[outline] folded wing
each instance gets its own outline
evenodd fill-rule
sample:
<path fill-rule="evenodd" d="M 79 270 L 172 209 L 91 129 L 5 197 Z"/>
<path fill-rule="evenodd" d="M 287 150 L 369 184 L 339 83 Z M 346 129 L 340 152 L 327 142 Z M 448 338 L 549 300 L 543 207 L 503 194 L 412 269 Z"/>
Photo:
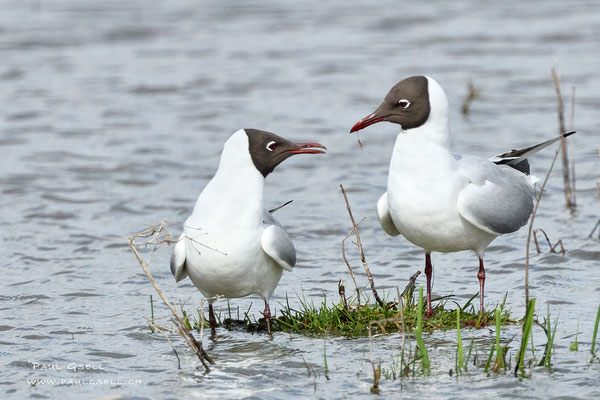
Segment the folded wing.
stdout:
<path fill-rule="evenodd" d="M 377 213 L 380 224 L 383 229 L 388 235 L 392 236 L 396 236 L 400 235 L 400 233 L 395 226 L 390 214 L 389 209 L 387 198 L 387 192 L 380 197 L 377 203 Z"/>
<path fill-rule="evenodd" d="M 186 255 L 185 234 L 182 234 L 175 245 L 170 261 L 170 268 L 172 273 L 175 278 L 176 282 L 178 282 L 188 276 L 186 270 Z"/>
<path fill-rule="evenodd" d="M 280 267 L 291 272 L 296 263 L 296 251 L 292 241 L 289 236 L 276 220 L 276 224 L 272 224 L 266 225 L 261 238 L 262 247 L 266 254 L 270 256 Z"/>
<path fill-rule="evenodd" d="M 490 163 L 486 168 L 479 169 L 477 173 L 473 173 L 465 187 L 460 191 L 457 201 L 457 207 L 461 216 L 480 229 L 494 235 L 498 235 L 513 232 L 526 224 L 532 212 L 534 192 L 527 176 L 520 172 L 505 165 L 495 165 Z M 468 177 L 470 171 L 466 169 L 465 173 Z"/>

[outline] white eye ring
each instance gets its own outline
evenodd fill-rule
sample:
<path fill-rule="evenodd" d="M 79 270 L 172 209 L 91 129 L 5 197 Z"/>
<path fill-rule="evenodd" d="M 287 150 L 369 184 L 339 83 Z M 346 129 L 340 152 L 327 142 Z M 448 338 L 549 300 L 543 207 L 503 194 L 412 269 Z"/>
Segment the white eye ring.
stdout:
<path fill-rule="evenodd" d="M 411 103 L 406 99 L 402 99 L 398 101 L 397 105 L 403 109 L 405 109 L 409 107 Z"/>
<path fill-rule="evenodd" d="M 277 143 L 275 141 L 271 141 L 266 145 L 266 149 L 271 152 L 274 151 L 277 146 Z"/>

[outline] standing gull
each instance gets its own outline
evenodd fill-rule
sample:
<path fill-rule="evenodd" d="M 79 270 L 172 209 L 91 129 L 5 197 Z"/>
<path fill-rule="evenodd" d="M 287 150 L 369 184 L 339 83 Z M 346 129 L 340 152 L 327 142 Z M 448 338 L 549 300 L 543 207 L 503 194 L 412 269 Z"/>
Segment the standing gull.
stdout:
<path fill-rule="evenodd" d="M 190 217 L 186 220 L 183 233 L 175 246 L 169 266 L 177 282 L 187 276 L 209 301 L 209 321 L 212 335 L 215 336 L 216 322 L 212 304 L 215 297 L 220 295 L 227 298 L 238 298 L 253 294 L 261 296 L 265 302 L 264 316 L 271 335 L 269 300 L 282 275 L 283 270 L 291 271 L 296 262 L 296 251 L 291 239 L 278 221 L 264 207 L 264 192 L 265 178 L 283 161 L 294 154 L 320 154 L 325 147 L 318 143 L 295 143 L 269 132 L 253 129 L 242 129 L 234 133 L 225 143 L 217 172 L 201 193 Z"/>
<path fill-rule="evenodd" d="M 484 293 L 485 273 L 483 259 L 485 249 L 498 236 L 516 231 L 527 223 L 533 209 L 534 190 L 529 172 L 528 157 L 573 132 L 521 150 L 515 150 L 493 157 L 489 160 L 463 154 L 452 154 L 450 150 L 448 98 L 442 88 L 432 77 L 414 76 L 402 80 L 391 89 L 375 112 L 357 122 L 352 128 L 350 134 L 380 121 L 388 121 L 401 125 L 401 131 L 396 140 L 389 169 L 387 191 L 377 202 L 377 213 L 383 230 L 391 236 L 402 235 L 412 243 L 425 250 L 425 271 L 427 279 L 427 316 L 432 316 L 431 295 L 432 264 L 430 255 L 431 251 L 450 252 L 473 250 L 479 258 L 480 310 L 484 310 Z"/>

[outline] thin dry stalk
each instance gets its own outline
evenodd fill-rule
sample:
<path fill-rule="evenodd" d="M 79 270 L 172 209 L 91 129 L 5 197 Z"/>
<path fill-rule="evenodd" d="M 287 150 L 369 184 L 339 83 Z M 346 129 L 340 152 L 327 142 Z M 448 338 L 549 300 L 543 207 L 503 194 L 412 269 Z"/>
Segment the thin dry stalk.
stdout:
<path fill-rule="evenodd" d="M 178 333 L 183 337 L 198 357 L 208 373 L 210 370 L 208 363 L 215 364 L 211 358 L 204 350 L 201 344 L 196 340 L 175 308 L 169 301 L 159 287 L 149 270 L 147 262 L 142 258 L 138 251 L 138 246 L 146 247 L 149 245 L 154 247 L 149 259 L 150 261 L 154 254 L 161 245 L 173 243 L 172 236 L 164 227 L 168 220 L 164 219 L 155 226 L 151 226 L 127 238 L 128 243 L 131 250 L 137 259 L 147 277 L 160 297 L 170 310 L 174 317 L 174 322 L 178 329 Z M 136 243 L 135 240 L 140 238 L 150 238 L 146 241 L 141 243 Z"/>
<path fill-rule="evenodd" d="M 538 241 L 537 237 L 537 233 L 540 232 L 543 234 L 550 249 L 551 254 L 552 253 L 556 253 L 556 248 L 560 246 L 561 253 L 564 257 L 565 251 L 565 250 L 563 246 L 562 240 L 558 240 L 556 244 L 552 245 L 550 240 L 548 236 L 545 231 L 541 228 L 538 228 L 533 231 L 534 240 L 536 247 L 537 253 L 540 254 L 541 252 Z"/>
<path fill-rule="evenodd" d="M 575 153 L 574 138 L 569 138 L 570 148 L 571 173 L 572 195 L 573 203 L 576 204 L 576 180 L 575 157 Z M 570 117 L 570 131 L 574 131 L 575 107 L 575 92 L 576 94 L 575 86 L 572 86 L 571 91 L 571 99 L 570 106 L 571 104 Z"/>
<path fill-rule="evenodd" d="M 540 188 L 529 223 L 528 232 L 526 243 L 526 249 L 525 272 L 525 284 L 526 304 L 529 304 L 529 259 L 530 245 L 533 227 L 533 223 L 546 185 L 554 166 L 560 150 L 557 150 L 554 157 L 550 167 Z"/>
<path fill-rule="evenodd" d="M 404 350 L 405 342 L 405 325 L 404 321 L 403 310 L 404 309 L 401 305 L 399 312 L 400 310 L 400 318 L 401 326 L 402 332 L 401 330 L 402 338 L 401 347 L 402 351 Z M 399 299 L 404 296 L 400 294 L 398 286 L 396 286 L 398 298 Z M 416 277 L 420 274 L 416 274 L 412 276 L 416 279 Z"/>
<path fill-rule="evenodd" d="M 354 231 L 354 227 L 353 227 L 344 238 L 341 243 L 342 247 L 342 255 L 345 262 L 347 266 L 354 283 L 357 296 L 357 301 L 359 306 L 361 305 L 360 292 L 359 285 L 358 287 L 357 281 L 352 268 L 351 267 L 347 259 L 345 249 L 345 242 Z M 364 217 L 359 223 L 358 225 L 364 221 Z"/>
<path fill-rule="evenodd" d="M 397 316 L 393 318 L 370 321 L 368 325 L 369 346 L 370 356 L 370 361 L 372 366 L 374 378 L 374 383 L 371 389 L 371 393 L 379 394 L 379 386 L 378 388 L 381 372 L 381 364 L 378 364 L 376 369 L 373 352 L 373 345 L 372 328 L 374 325 L 378 325 L 381 331 L 385 334 L 385 325 L 392 322 L 398 323 L 399 319 Z M 404 347 L 404 343 L 405 333 L 403 315 L 401 310 L 400 319 L 402 323 L 402 347 Z"/>
<path fill-rule="evenodd" d="M 180 358 L 172 342 L 166 332 L 173 332 L 172 330 L 166 327 L 158 325 L 152 322 L 147 320 L 148 325 L 152 327 L 155 330 L 161 333 L 165 337 L 172 349 L 177 359 L 178 363 L 178 369 L 181 369 L 181 363 Z"/>
<path fill-rule="evenodd" d="M 468 91 L 465 99 L 462 106 L 462 111 L 463 115 L 465 115 L 469 114 L 470 110 L 471 103 L 480 95 L 480 90 L 474 86 L 472 80 L 469 80 L 467 88 Z"/>
<path fill-rule="evenodd" d="M 591 238 L 596 230 L 600 225 L 600 220 L 598 220 L 594 226 L 592 230 L 588 236 L 590 238 Z M 599 229 L 598 238 L 599 240 L 600 238 L 600 231 Z"/>
<path fill-rule="evenodd" d="M 338 283 L 338 290 L 343 306 L 346 311 L 349 311 L 349 307 L 347 301 L 345 293 L 345 288 L 343 284 L 341 278 Z"/>
<path fill-rule="evenodd" d="M 404 302 L 403 306 L 406 305 L 407 301 L 408 300 L 404 297 L 407 295 L 413 292 L 413 291 L 415 287 L 415 282 L 417 278 L 421 273 L 421 271 L 417 271 L 417 272 L 413 274 L 409 280 L 409 282 L 399 297 L 398 300 L 402 299 Z"/>
<path fill-rule="evenodd" d="M 563 173 L 563 180 L 565 191 L 566 206 L 569 208 L 575 207 L 575 203 L 572 196 L 571 181 L 567 148 L 567 143 L 565 139 L 560 140 L 561 146 Z M 558 106 L 559 134 L 564 136 L 566 132 L 564 114 L 564 106 L 561 94 L 560 83 L 560 78 L 556 68 L 552 68 L 552 74 L 557 98 Z"/>
<path fill-rule="evenodd" d="M 359 233 L 357 225 L 354 219 L 348 199 L 344 189 L 343 185 L 339 184 L 344 197 L 348 212 L 353 226 L 353 230 L 355 233 L 357 241 L 357 245 L 359 249 L 361 260 L 366 271 L 371 288 L 371 289 L 378 304 L 382 307 L 384 306 L 384 302 L 382 300 L 379 296 L 375 288 L 373 277 L 371 273 L 365 257 Z"/>

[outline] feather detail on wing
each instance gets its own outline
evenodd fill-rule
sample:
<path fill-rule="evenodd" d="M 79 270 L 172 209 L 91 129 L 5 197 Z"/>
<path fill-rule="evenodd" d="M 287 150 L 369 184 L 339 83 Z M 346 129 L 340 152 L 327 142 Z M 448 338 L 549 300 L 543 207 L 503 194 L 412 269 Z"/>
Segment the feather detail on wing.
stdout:
<path fill-rule="evenodd" d="M 296 251 L 291 239 L 278 222 L 275 224 L 267 225 L 262 234 L 261 241 L 262 247 L 266 254 L 270 256 L 277 264 L 287 271 L 291 271 L 296 262 Z"/>
<path fill-rule="evenodd" d="M 508 152 L 495 156 L 489 159 L 491 161 L 497 164 L 505 164 L 509 165 L 514 166 L 521 163 L 529 157 L 534 154 L 549 146 L 557 141 L 565 138 L 575 133 L 575 131 L 569 132 L 536 145 L 528 147 L 523 149 L 517 150 L 512 150 Z M 527 167 L 528 170 L 528 164 Z"/>
<path fill-rule="evenodd" d="M 457 201 L 457 207 L 461 216 L 480 229 L 493 235 L 497 235 L 514 232 L 527 223 L 533 209 L 533 200 L 534 194 L 533 189 L 529 182 L 528 177 L 507 166 L 496 166 L 504 170 L 499 173 L 489 173 L 483 180 L 471 180 L 459 194 Z"/>
<path fill-rule="evenodd" d="M 377 203 L 377 213 L 380 224 L 383 229 L 388 235 L 392 236 L 396 236 L 400 235 L 400 233 L 395 226 L 390 214 L 389 209 L 387 198 L 387 192 L 380 197 Z"/>
<path fill-rule="evenodd" d="M 170 261 L 170 268 L 172 273 L 175 278 L 176 282 L 178 282 L 187 277 L 186 264 L 186 255 L 185 234 L 182 234 L 179 239 L 175 245 Z"/>

